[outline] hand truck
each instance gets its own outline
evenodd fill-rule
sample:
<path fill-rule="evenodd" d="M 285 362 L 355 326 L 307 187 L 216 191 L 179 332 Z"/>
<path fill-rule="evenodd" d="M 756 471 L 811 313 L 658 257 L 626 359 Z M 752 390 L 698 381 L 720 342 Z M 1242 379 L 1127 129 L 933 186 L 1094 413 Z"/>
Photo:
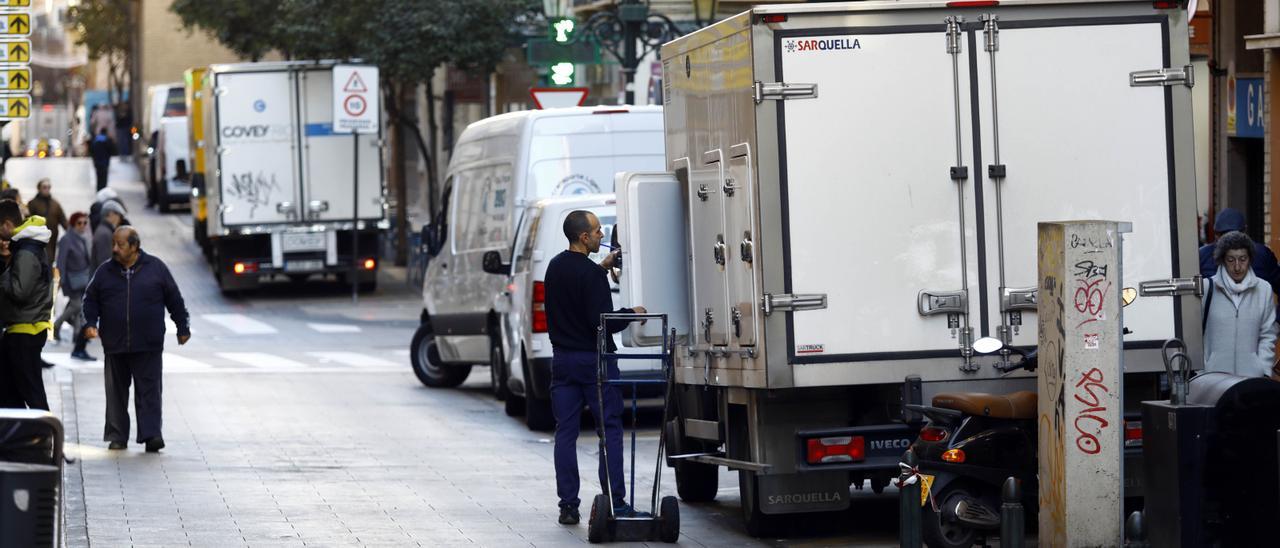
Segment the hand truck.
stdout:
<path fill-rule="evenodd" d="M 604 384 L 631 385 L 631 407 L 632 429 L 631 435 L 630 504 L 634 509 L 635 491 L 637 410 L 639 384 L 664 384 L 662 425 L 668 422 L 673 382 L 674 330 L 669 330 L 666 314 L 601 313 L 601 322 L 597 331 L 597 368 L 596 393 L 601 419 L 604 415 Z M 650 510 L 626 516 L 616 515 L 613 501 L 603 420 L 598 420 L 596 424 L 601 459 L 605 472 L 601 493 L 594 498 L 588 523 L 588 540 L 592 543 L 620 541 L 660 541 L 668 543 L 675 543 L 679 536 L 679 506 L 675 496 L 659 497 L 664 456 L 666 428 L 659 428 L 659 438 Z M 612 337 L 605 325 L 612 321 L 637 321 L 660 320 L 662 324 L 663 341 L 660 353 L 623 354 L 607 352 L 607 337 Z M 612 380 L 608 378 L 608 364 L 611 359 L 660 359 L 663 369 L 663 379 Z"/>

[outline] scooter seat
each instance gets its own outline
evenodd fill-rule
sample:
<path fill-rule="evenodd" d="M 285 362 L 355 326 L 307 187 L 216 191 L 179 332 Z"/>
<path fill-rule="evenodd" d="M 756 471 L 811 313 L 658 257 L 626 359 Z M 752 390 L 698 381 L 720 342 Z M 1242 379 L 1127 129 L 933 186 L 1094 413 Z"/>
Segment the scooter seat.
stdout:
<path fill-rule="evenodd" d="M 1008 419 L 1033 419 L 1037 413 L 1037 393 L 1029 391 L 1019 391 L 1007 394 L 967 393 L 940 393 L 933 398 L 932 403 L 934 407 L 952 409 L 969 415 Z"/>

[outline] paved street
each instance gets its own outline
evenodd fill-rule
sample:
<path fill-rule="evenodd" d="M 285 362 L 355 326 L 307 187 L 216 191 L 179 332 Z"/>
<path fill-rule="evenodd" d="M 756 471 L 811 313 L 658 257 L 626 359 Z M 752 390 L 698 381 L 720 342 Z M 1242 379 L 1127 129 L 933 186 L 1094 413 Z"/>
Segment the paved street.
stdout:
<path fill-rule="evenodd" d="M 165 356 L 164 437 L 168 447 L 159 455 L 145 454 L 139 444 L 121 452 L 107 452 L 102 437 L 104 406 L 102 363 L 70 360 L 70 343 L 48 344 L 44 357 L 58 366 L 45 373 L 51 399 L 68 428 L 68 453 L 79 460 L 66 471 L 67 539 L 68 546 L 528 546 L 585 544 L 590 496 L 599 489 L 594 479 L 596 443 L 588 426 L 578 445 L 583 484 L 583 524 L 573 527 L 557 525 L 550 438 L 506 416 L 489 391 L 487 370 L 478 367 L 460 390 L 425 389 L 410 372 L 408 346 L 421 308 L 419 291 L 405 286 L 403 270 L 386 269 L 376 293 L 363 295 L 354 307 L 347 286 L 316 280 L 300 286 L 279 283 L 233 299 L 220 294 L 192 238 L 187 214 L 162 215 L 143 208 L 143 189 L 129 165 L 114 165 L 111 185 L 119 191 L 141 236 L 143 249 L 167 261 L 181 287 L 194 323 L 191 343 L 180 348 L 171 340 Z M 855 504 L 847 513 L 792 519 L 790 538 L 766 543 L 794 545 L 896 545 L 896 498 L 855 490 Z M 717 503 L 681 506 L 682 545 L 739 546 L 761 542 L 746 536 L 740 521 L 736 474 L 723 473 Z M 9 177 L 27 198 L 34 195 L 34 182 L 42 173 L 54 179 L 54 194 L 69 212 L 88 209 L 93 186 L 87 161 L 68 159 L 49 161 L 10 160 Z M 658 420 L 642 415 L 639 468 L 640 493 L 648 493 Z M 675 494 L 674 477 L 667 469 L 662 493 Z M 101 359 L 102 351 L 94 342 L 88 351 Z"/>

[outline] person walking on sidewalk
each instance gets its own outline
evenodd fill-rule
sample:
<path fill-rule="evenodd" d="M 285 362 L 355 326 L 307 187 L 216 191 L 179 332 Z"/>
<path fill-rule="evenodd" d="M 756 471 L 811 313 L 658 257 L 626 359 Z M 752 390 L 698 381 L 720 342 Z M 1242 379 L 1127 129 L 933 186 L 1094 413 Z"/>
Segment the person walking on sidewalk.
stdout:
<path fill-rule="evenodd" d="M 127 208 L 120 200 L 117 192 L 113 189 L 108 187 L 102 189 L 97 192 L 94 203 L 90 206 L 89 213 L 89 225 L 91 234 L 96 231 L 101 219 L 102 209 L 106 202 L 113 201 L 127 214 Z"/>
<path fill-rule="evenodd" d="M 177 343 L 184 346 L 190 338 L 189 315 L 179 289 L 165 262 L 141 250 L 139 234 L 131 227 L 119 227 L 114 234 L 113 259 L 98 266 L 85 292 L 83 308 L 85 336 L 90 339 L 101 337 L 105 359 L 106 421 L 104 439 L 112 450 L 126 449 L 129 436 L 128 396 L 131 382 L 135 383 L 135 409 L 138 429 L 137 442 L 145 444 L 146 452 L 157 452 L 165 446 L 162 436 L 162 359 L 165 329 L 164 313 L 166 309 L 177 328 Z"/>
<path fill-rule="evenodd" d="M 1205 371 L 1220 371 L 1247 377 L 1268 377 L 1273 375 L 1277 328 L 1270 284 L 1256 275 L 1251 266 L 1252 261 L 1256 259 L 1254 242 L 1244 232 L 1232 231 L 1219 238 L 1215 247 L 1214 260 L 1219 265 L 1215 276 L 1202 279 L 1203 303 L 1204 367 Z"/>
<path fill-rule="evenodd" d="M 95 268 L 91 263 L 88 245 L 89 240 L 87 215 L 81 211 L 71 215 L 71 228 L 61 239 L 56 260 L 60 273 L 60 289 L 69 299 L 66 307 L 53 324 L 54 341 L 60 341 L 61 327 L 64 322 L 71 322 L 74 346 L 70 357 L 81 360 L 92 361 L 97 360 L 86 352 L 86 341 L 80 328 L 83 295 Z"/>
<path fill-rule="evenodd" d="M 4 259 L 0 280 L 0 319 L 6 329 L 0 344 L 0 370 L 4 370 L 0 385 L 0 407 L 25 407 L 48 410 L 49 406 L 43 384 L 41 352 L 47 338 L 52 302 L 52 271 L 45 250 L 51 235 L 42 217 L 32 216 L 24 219 L 18 204 L 11 200 L 2 200 L 0 204 L 0 254 Z"/>
<path fill-rule="evenodd" d="M 551 392 L 552 408 L 556 421 L 554 460 L 560 512 L 559 524 L 575 525 L 580 521 L 579 500 L 580 481 L 577 463 L 577 442 L 582 408 L 588 406 L 598 426 L 602 425 L 608 456 L 608 478 L 605 477 L 605 463 L 602 456 L 599 468 L 601 486 L 609 481 L 615 514 L 628 515 L 632 512 L 625 502 L 622 442 L 622 400 L 618 388 L 610 383 L 603 387 L 604 410 L 600 405 L 596 391 L 597 363 L 597 331 L 601 314 L 612 312 L 612 294 L 606 271 L 617 262 L 616 250 L 598 264 L 589 258 L 590 254 L 598 252 L 603 235 L 597 217 L 588 211 L 576 210 L 567 216 L 562 228 L 571 246 L 552 259 L 545 275 L 546 307 L 550 339 L 553 349 Z M 616 360 L 609 360 L 606 371 L 610 380 L 620 378 Z M 609 335 L 624 330 L 630 321 L 612 321 L 608 326 Z M 644 307 L 618 309 L 622 313 L 646 313 Z M 611 337 L 606 337 L 608 352 L 617 351 Z"/>
<path fill-rule="evenodd" d="M 97 227 L 94 231 L 90 250 L 91 256 L 91 263 L 94 269 L 112 259 L 113 253 L 115 231 L 120 227 L 125 225 L 124 210 L 120 204 L 112 199 L 103 203 L 100 220 Z"/>
<path fill-rule="evenodd" d="M 99 131 L 90 144 L 90 153 L 93 159 L 94 166 L 96 177 L 96 185 L 97 191 L 107 187 L 108 181 L 108 175 L 111 157 L 116 154 L 116 147 L 107 134 L 107 130 L 104 128 Z"/>
<path fill-rule="evenodd" d="M 60 203 L 51 196 L 51 181 L 47 178 L 43 178 L 37 184 L 37 196 L 27 203 L 29 214 L 45 217 L 46 226 L 51 232 L 51 240 L 46 252 L 50 261 L 54 263 L 57 256 L 56 249 L 60 240 L 59 236 L 60 230 L 67 228 L 68 220 Z M 61 268 L 60 264 L 56 265 Z"/>

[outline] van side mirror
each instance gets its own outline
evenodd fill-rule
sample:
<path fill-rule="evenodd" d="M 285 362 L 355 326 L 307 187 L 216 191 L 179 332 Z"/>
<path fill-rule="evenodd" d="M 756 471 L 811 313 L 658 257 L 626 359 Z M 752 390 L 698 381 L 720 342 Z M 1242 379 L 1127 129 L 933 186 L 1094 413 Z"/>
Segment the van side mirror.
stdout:
<path fill-rule="evenodd" d="M 500 252 L 496 250 L 486 251 L 482 258 L 482 270 L 487 273 L 494 274 L 510 274 L 511 263 L 503 263 Z"/>

